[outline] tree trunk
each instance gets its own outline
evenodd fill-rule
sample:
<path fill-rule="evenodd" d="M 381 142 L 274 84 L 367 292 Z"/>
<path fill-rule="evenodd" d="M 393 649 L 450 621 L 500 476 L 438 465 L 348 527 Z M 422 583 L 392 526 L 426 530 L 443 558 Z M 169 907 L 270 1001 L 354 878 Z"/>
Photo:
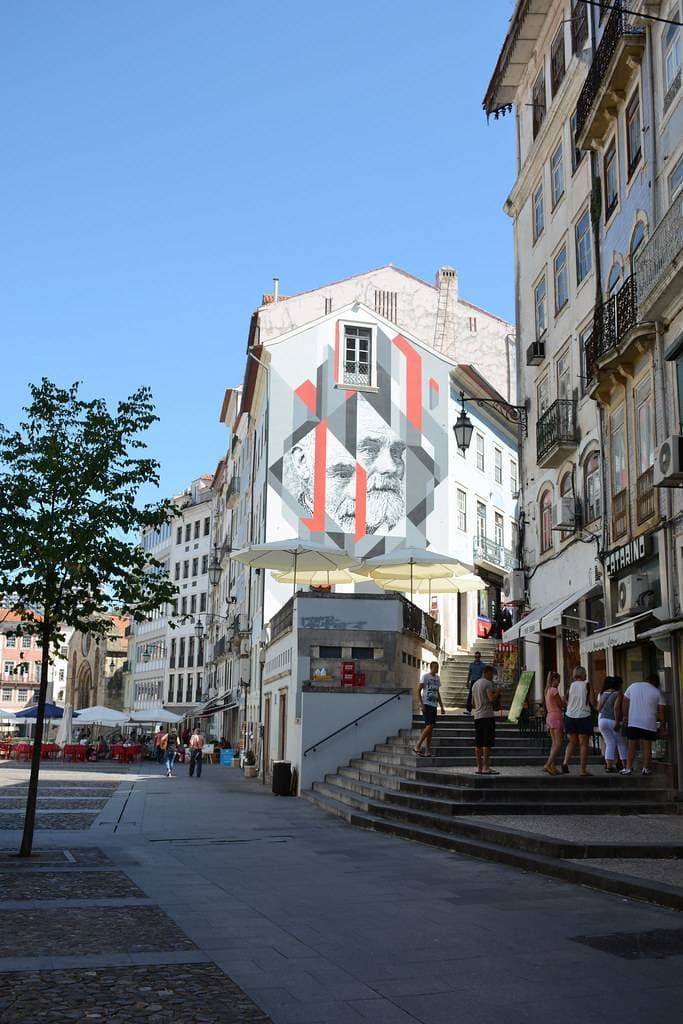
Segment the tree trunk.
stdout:
<path fill-rule="evenodd" d="M 33 837 L 38 791 L 41 751 L 44 723 L 46 698 L 47 694 L 51 631 L 48 615 L 46 613 L 41 628 L 42 646 L 41 676 L 38 700 L 34 742 L 22 840 L 19 855 L 23 857 L 29 857 L 32 852 Z"/>

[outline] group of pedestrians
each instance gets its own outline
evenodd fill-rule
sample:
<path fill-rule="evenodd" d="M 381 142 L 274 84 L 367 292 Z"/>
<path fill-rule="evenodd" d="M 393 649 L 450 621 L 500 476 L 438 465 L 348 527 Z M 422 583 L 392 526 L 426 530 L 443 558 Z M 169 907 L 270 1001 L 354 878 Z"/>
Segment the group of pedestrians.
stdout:
<path fill-rule="evenodd" d="M 580 776 L 588 776 L 589 745 L 594 733 L 596 711 L 598 728 L 604 743 L 605 770 L 611 773 L 619 771 L 623 775 L 631 775 L 638 747 L 642 745 L 642 776 L 651 775 L 652 742 L 666 731 L 666 704 L 660 690 L 659 676 L 652 674 L 645 680 L 631 683 L 625 691 L 621 676 L 607 676 L 596 700 L 584 667 L 578 665 L 574 670 L 566 701 L 562 698 L 559 673 L 548 673 L 544 696 L 546 723 L 551 739 L 551 747 L 543 771 L 552 776 L 569 773 L 572 759 L 578 744 Z M 568 741 L 559 770 L 557 765 L 565 733 Z"/>
<path fill-rule="evenodd" d="M 468 701 L 474 717 L 475 738 L 476 774 L 489 776 L 501 774 L 490 766 L 490 755 L 495 743 L 495 716 L 500 706 L 501 687 L 494 679 L 494 667 L 483 663 L 477 651 L 475 672 L 476 678 L 472 684 Z M 432 735 L 439 707 L 444 715 L 445 709 L 440 692 L 439 663 L 435 661 L 430 664 L 430 671 L 421 678 L 417 692 L 417 698 L 423 714 L 424 728 L 414 748 L 414 752 L 419 756 L 432 756 Z"/>
<path fill-rule="evenodd" d="M 174 777 L 174 767 L 180 751 L 180 738 L 175 731 L 164 730 L 160 726 L 154 737 L 154 745 L 157 752 L 157 761 L 165 767 L 167 777 Z M 193 777 L 196 771 L 197 778 L 201 777 L 205 739 L 197 727 L 189 737 L 188 743 L 190 752 L 189 777 Z"/>

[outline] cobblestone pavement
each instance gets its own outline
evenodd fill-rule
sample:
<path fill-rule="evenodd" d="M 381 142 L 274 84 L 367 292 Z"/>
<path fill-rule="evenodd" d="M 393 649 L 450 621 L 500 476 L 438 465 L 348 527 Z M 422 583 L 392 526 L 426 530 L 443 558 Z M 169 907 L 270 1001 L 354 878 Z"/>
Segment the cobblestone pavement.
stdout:
<path fill-rule="evenodd" d="M 112 952 L 132 953 L 150 951 L 186 950 L 195 949 L 194 943 L 157 907 L 107 907 L 106 912 L 99 908 L 64 908 L 56 912 L 52 909 L 48 913 L 38 909 L 6 911 L 3 915 L 3 928 L 0 934 L 0 957 L 19 956 L 23 957 L 53 954 L 58 950 L 65 954 Z"/>
<path fill-rule="evenodd" d="M 269 1019 L 216 965 L 207 963 L 164 966 L 30 972 L 4 975 L 0 989 L 0 1019 L 19 1024 L 59 1024 L 90 1021 L 100 1024 L 232 1024 L 268 1024 Z"/>
<path fill-rule="evenodd" d="M 42 811 L 39 807 L 36 814 L 35 831 L 46 830 L 80 830 L 89 828 L 96 819 L 98 813 L 63 813 Z M 0 830 L 22 830 L 24 823 L 24 815 L 0 812 Z"/>
<path fill-rule="evenodd" d="M 31 871 L 0 871 L 0 890 L 3 900 L 25 900 L 86 899 L 143 898 L 144 894 L 123 872 L 95 870 L 87 871 L 75 871 L 67 869 L 59 871 L 35 870 Z"/>
<path fill-rule="evenodd" d="M 38 810 L 48 811 L 52 809 L 65 809 L 69 810 L 84 809 L 99 810 L 105 806 L 108 800 L 108 796 L 84 797 L 65 795 L 49 795 L 39 794 L 37 806 Z M 16 797 L 0 797 L 0 810 L 24 809 L 26 802 L 26 796 Z"/>

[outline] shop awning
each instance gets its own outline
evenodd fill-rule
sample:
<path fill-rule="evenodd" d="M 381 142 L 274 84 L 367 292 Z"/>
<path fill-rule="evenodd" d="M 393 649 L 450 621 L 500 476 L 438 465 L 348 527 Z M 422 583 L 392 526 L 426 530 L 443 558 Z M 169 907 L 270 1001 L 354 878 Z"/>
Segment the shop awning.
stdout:
<path fill-rule="evenodd" d="M 602 583 L 585 586 L 560 601 L 552 610 L 543 615 L 541 622 L 541 629 L 547 629 L 554 628 L 562 625 L 562 618 L 567 609 L 573 606 L 581 599 L 597 596 L 602 592 Z"/>
<path fill-rule="evenodd" d="M 582 657 L 593 652 L 626 645 L 636 641 L 636 624 L 652 614 L 647 612 L 616 624 L 612 625 L 596 631 L 580 641 L 580 652 Z"/>
<path fill-rule="evenodd" d="M 212 698 L 208 701 L 197 711 L 193 713 L 195 717 L 207 717 L 219 712 L 230 710 L 239 706 L 234 691 L 229 690 L 222 694 Z"/>
<path fill-rule="evenodd" d="M 550 614 L 558 605 L 562 604 L 564 599 L 554 601 L 545 606 L 530 612 L 510 628 L 503 633 L 503 640 L 507 642 L 519 640 L 521 638 L 540 632 L 542 619 Z"/>
<path fill-rule="evenodd" d="M 648 639 L 652 640 L 659 639 L 670 636 L 671 633 L 683 630 L 683 620 L 679 619 L 670 621 L 640 634 L 640 639 Z"/>

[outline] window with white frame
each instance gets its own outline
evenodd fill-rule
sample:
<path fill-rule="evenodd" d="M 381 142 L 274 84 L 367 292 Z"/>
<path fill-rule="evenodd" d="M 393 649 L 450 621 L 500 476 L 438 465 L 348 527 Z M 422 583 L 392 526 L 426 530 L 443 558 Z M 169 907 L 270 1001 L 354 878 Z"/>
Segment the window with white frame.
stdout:
<path fill-rule="evenodd" d="M 567 255 L 566 245 L 562 247 L 556 255 L 554 259 L 554 278 L 555 310 L 556 314 L 560 312 L 568 302 L 569 297 L 568 292 L 568 278 Z"/>
<path fill-rule="evenodd" d="M 544 274 L 534 289 L 534 300 L 535 314 L 536 336 L 538 340 L 543 336 L 547 328 L 547 308 L 546 279 Z"/>
<path fill-rule="evenodd" d="M 458 488 L 457 491 L 457 528 L 463 532 L 467 532 L 467 494 L 465 490 Z"/>
<path fill-rule="evenodd" d="M 590 212 L 587 207 L 577 221 L 575 227 L 576 272 L 577 284 L 581 283 L 592 270 L 592 258 Z"/>
<path fill-rule="evenodd" d="M 11 648 L 16 648 L 16 635 L 6 635 L 6 647 Z"/>
<path fill-rule="evenodd" d="M 537 77 L 532 90 L 532 130 L 533 138 L 535 139 L 546 116 L 545 70 L 542 68 Z"/>
<path fill-rule="evenodd" d="M 502 514 L 498 512 L 494 512 L 494 542 L 500 549 L 504 549 L 504 519 Z"/>
<path fill-rule="evenodd" d="M 559 399 L 566 400 L 571 399 L 571 370 L 570 351 L 568 347 L 558 358 L 556 363 L 557 381 L 557 395 Z"/>
<path fill-rule="evenodd" d="M 32 636 L 23 636 L 21 645 L 23 649 L 30 649 L 32 645 Z"/>
<path fill-rule="evenodd" d="M 584 513 L 586 525 L 600 518 L 602 513 L 600 470 L 600 455 L 598 451 L 594 451 L 587 457 L 584 467 Z"/>
<path fill-rule="evenodd" d="M 535 242 L 540 236 L 544 229 L 544 196 L 543 183 L 541 182 L 533 193 L 532 200 L 533 232 L 533 241 Z"/>
<path fill-rule="evenodd" d="M 485 471 L 485 444 L 483 435 L 477 432 L 476 437 L 476 463 L 477 469 L 483 472 Z"/>
<path fill-rule="evenodd" d="M 552 549 L 553 545 L 552 522 L 552 494 L 551 490 L 545 490 L 541 497 L 540 504 L 540 532 L 541 552 L 544 553 Z"/>
<path fill-rule="evenodd" d="M 553 208 L 555 207 L 563 195 L 565 190 L 564 175 L 563 152 L 562 142 L 561 141 L 551 156 L 550 162 L 551 182 L 551 195 Z"/>
<path fill-rule="evenodd" d="M 502 450 L 496 447 L 494 450 L 494 479 L 496 484 L 502 484 L 503 476 L 503 471 Z"/>
<path fill-rule="evenodd" d="M 570 135 L 572 166 L 572 174 L 574 174 L 585 156 L 585 151 L 576 147 L 576 138 L 578 117 L 576 109 L 571 116 L 570 121 Z"/>
<path fill-rule="evenodd" d="M 635 390 L 636 421 L 637 433 L 637 472 L 639 476 L 649 471 L 654 463 L 654 436 L 652 414 L 651 385 L 650 379 L 646 378 L 638 384 Z"/>
<path fill-rule="evenodd" d="M 641 139 L 641 126 L 640 97 L 639 90 L 636 89 L 627 106 L 625 116 L 627 152 L 627 174 L 630 179 L 641 159 L 642 150 Z"/>
<path fill-rule="evenodd" d="M 12 696 L 13 692 L 11 688 L 7 687 L 2 687 L 2 699 L 4 702 L 8 702 L 12 700 Z"/>
<path fill-rule="evenodd" d="M 510 460 L 510 490 L 513 495 L 518 492 L 518 471 L 517 464 L 515 460 Z"/>
<path fill-rule="evenodd" d="M 618 169 L 616 145 L 616 138 L 613 138 L 608 146 L 604 157 L 603 166 L 605 221 L 609 220 L 617 205 L 619 196 L 618 189 Z"/>
<path fill-rule="evenodd" d="M 372 369 L 372 329 L 367 327 L 345 324 L 343 342 L 343 359 L 342 380 L 344 384 L 363 386 L 369 386 L 373 383 L 371 377 Z"/>
<path fill-rule="evenodd" d="M 664 81 L 664 106 L 665 112 L 669 107 L 674 97 L 680 88 L 682 55 L 681 40 L 681 30 L 679 25 L 670 24 L 665 26 L 662 38 L 663 73 Z M 670 21 L 682 21 L 680 2 L 671 5 L 668 17 Z"/>
<path fill-rule="evenodd" d="M 683 153 L 679 158 L 668 178 L 669 188 L 669 197 L 671 203 L 674 199 L 679 193 L 683 185 Z"/>
<path fill-rule="evenodd" d="M 28 688 L 22 687 L 17 690 L 17 699 L 19 703 L 26 703 L 28 699 L 28 692 L 29 694 Z"/>
<path fill-rule="evenodd" d="M 549 394 L 548 377 L 546 373 L 539 381 L 537 385 L 537 397 L 538 417 L 539 419 L 549 406 Z"/>
<path fill-rule="evenodd" d="M 10 675 L 14 673 L 15 665 L 15 661 L 5 661 L 3 667 L 3 673 L 6 675 Z"/>
<path fill-rule="evenodd" d="M 550 63 L 551 65 L 551 87 L 552 95 L 555 96 L 564 78 L 566 69 L 565 52 L 564 23 L 561 23 L 551 45 Z"/>
<path fill-rule="evenodd" d="M 485 503 L 478 500 L 476 504 L 477 524 L 477 541 L 485 541 L 487 534 L 487 512 Z"/>

